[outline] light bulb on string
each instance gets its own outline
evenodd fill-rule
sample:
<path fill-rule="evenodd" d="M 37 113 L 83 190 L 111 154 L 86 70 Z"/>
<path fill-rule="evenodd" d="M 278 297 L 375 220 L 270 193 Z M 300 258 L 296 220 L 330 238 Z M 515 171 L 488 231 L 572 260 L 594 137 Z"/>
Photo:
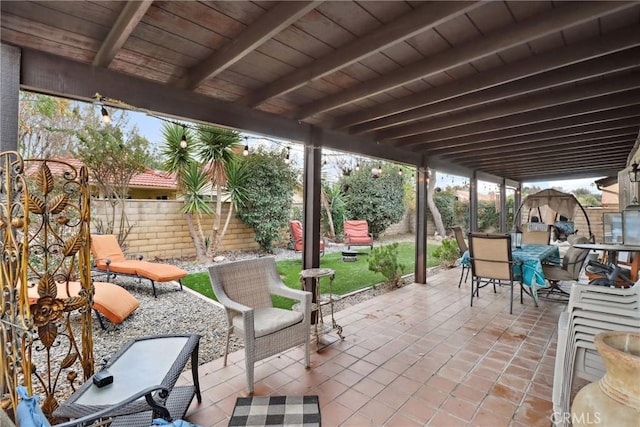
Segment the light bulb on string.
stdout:
<path fill-rule="evenodd" d="M 101 107 L 102 123 L 106 125 L 112 124 L 111 123 L 111 119 L 108 113 L 108 112 L 104 106 Z"/>
<path fill-rule="evenodd" d="M 186 149 L 188 144 L 187 141 L 186 134 L 186 130 L 184 125 L 181 127 L 183 127 L 182 138 L 181 136 L 180 146 L 182 149 Z"/>
<path fill-rule="evenodd" d="M 360 165 L 358 161 L 356 164 L 355 170 L 358 171 L 360 170 Z"/>
<path fill-rule="evenodd" d="M 285 157 L 285 164 L 289 164 L 290 162 L 290 147 L 287 147 L 287 153 Z"/>
<path fill-rule="evenodd" d="M 401 176 L 403 175 L 403 172 L 401 168 L 399 168 L 398 171 L 398 175 Z"/>
<path fill-rule="evenodd" d="M 248 137 L 245 136 L 244 139 L 245 139 L 245 143 L 244 148 L 242 154 L 244 157 L 248 156 L 249 152 Z"/>

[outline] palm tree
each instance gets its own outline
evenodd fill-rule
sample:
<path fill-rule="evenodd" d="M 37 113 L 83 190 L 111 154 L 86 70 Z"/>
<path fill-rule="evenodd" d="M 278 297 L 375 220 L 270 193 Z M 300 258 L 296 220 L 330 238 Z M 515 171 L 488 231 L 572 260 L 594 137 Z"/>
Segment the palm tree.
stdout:
<path fill-rule="evenodd" d="M 211 210 L 202 197 L 203 189 L 207 182 L 207 178 L 202 171 L 200 166 L 191 155 L 190 151 L 193 147 L 188 141 L 193 141 L 193 136 L 190 129 L 176 124 L 164 123 L 162 132 L 165 143 L 161 151 L 164 159 L 162 166 L 165 171 L 176 174 L 178 191 L 184 199 L 185 204 L 180 210 L 185 214 L 191 238 L 194 244 L 197 261 L 203 263 L 207 262 L 205 237 L 202 227 L 202 214 L 210 214 Z M 183 139 L 188 142 L 184 148 Z"/>
<path fill-rule="evenodd" d="M 222 216 L 223 188 L 229 185 L 228 174 L 230 165 L 236 157 L 234 149 L 240 146 L 239 141 L 241 140 L 240 133 L 234 130 L 214 127 L 207 125 L 199 125 L 197 131 L 197 139 L 196 152 L 199 158 L 208 168 L 207 174 L 213 190 L 215 188 L 216 202 L 215 215 L 206 255 L 211 259 L 218 248 L 224 236 L 233 209 L 234 201 L 232 197 L 224 228 L 220 230 Z M 241 185 L 234 190 L 241 191 Z"/>

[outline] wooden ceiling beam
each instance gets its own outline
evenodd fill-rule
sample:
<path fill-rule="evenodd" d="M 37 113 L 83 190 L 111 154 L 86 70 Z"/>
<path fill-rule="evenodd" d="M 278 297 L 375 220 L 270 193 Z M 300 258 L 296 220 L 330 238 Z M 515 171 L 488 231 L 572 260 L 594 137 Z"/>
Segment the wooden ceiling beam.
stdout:
<path fill-rule="evenodd" d="M 547 12 L 537 15 L 532 18 L 508 27 L 499 29 L 486 36 L 426 58 L 404 68 L 341 91 L 300 107 L 293 112 L 293 117 L 303 120 L 315 114 L 333 109 L 383 92 L 435 74 L 482 58 L 495 53 L 588 21 L 634 6 L 636 2 L 581 2 L 562 5 Z"/>
<path fill-rule="evenodd" d="M 573 44 L 549 52 L 536 55 L 496 68 L 492 68 L 465 79 L 458 80 L 404 97 L 370 107 L 336 118 L 332 123 L 332 128 L 337 129 L 347 128 L 358 124 L 376 120 L 388 116 L 395 116 L 399 113 L 423 106 L 429 105 L 494 87 L 543 73 L 583 62 L 620 51 L 640 46 L 640 26 L 632 26 L 604 36 Z M 350 129 L 350 133 L 357 133 L 357 129 Z"/>
<path fill-rule="evenodd" d="M 467 146 L 467 149 L 463 152 L 452 153 L 448 151 L 444 152 L 439 158 L 459 162 L 468 159 L 470 160 L 488 157 L 500 157 L 504 155 L 533 154 L 547 150 L 561 149 L 567 146 L 575 147 L 577 143 L 584 143 L 584 147 L 596 147 L 591 142 L 613 137 L 638 135 L 638 125 L 633 126 L 590 133 L 579 133 L 574 135 L 563 137 L 550 138 L 542 140 L 532 140 L 525 142 L 514 143 L 510 141 L 505 141 L 501 144 L 497 145 L 492 148 L 485 148 L 484 144 L 478 144 Z"/>
<path fill-rule="evenodd" d="M 425 5 L 406 14 L 397 19 L 362 37 L 358 37 L 350 43 L 315 61 L 292 72 L 265 86 L 254 91 L 239 102 L 243 106 L 255 107 L 270 99 L 294 90 L 312 81 L 343 68 L 392 45 L 407 39 L 467 12 L 481 5 L 482 2 L 430 2 Z"/>
<path fill-rule="evenodd" d="M 517 163 L 492 165 L 477 164 L 477 168 L 492 174 L 500 176 L 509 177 L 517 174 L 519 176 L 525 174 L 530 177 L 535 175 L 540 179 L 545 179 L 548 175 L 552 175 L 559 172 L 564 173 L 568 171 L 579 171 L 585 169 L 592 171 L 594 169 L 602 171 L 607 170 L 606 175 L 616 174 L 626 166 L 626 156 L 621 156 L 613 152 L 612 154 L 605 157 L 601 156 L 580 158 L 572 158 L 570 162 L 566 161 L 549 164 L 549 162 L 533 163 L 526 161 L 521 164 Z M 597 176 L 592 174 L 591 176 Z"/>
<path fill-rule="evenodd" d="M 518 147 L 521 145 L 540 144 L 548 141 L 559 140 L 584 135 L 589 136 L 605 132 L 620 132 L 620 129 L 637 129 L 640 119 L 640 115 L 633 117 L 629 117 L 625 119 L 596 123 L 591 123 L 581 126 L 562 128 L 516 136 L 509 138 L 502 138 L 490 139 L 486 141 L 474 141 L 467 144 L 446 148 L 425 149 L 428 154 L 434 156 L 440 156 L 443 158 L 475 151 L 479 145 L 481 149 L 486 150 L 500 149 L 505 146 Z"/>
<path fill-rule="evenodd" d="M 623 157 L 613 155 L 613 157 L 601 158 L 582 159 L 578 162 L 565 162 L 561 164 L 556 164 L 552 167 L 547 167 L 543 164 L 503 165 L 492 167 L 490 166 L 478 165 L 482 170 L 492 174 L 509 178 L 513 176 L 524 177 L 531 179 L 535 176 L 538 179 L 548 179 L 547 177 L 554 174 L 564 175 L 571 171 L 578 172 L 588 169 L 608 170 L 607 174 L 615 174 L 624 168 L 626 164 L 624 155 Z M 591 175 L 592 177 L 598 175 Z"/>
<path fill-rule="evenodd" d="M 459 164 L 472 167 L 475 164 L 499 164 L 502 162 L 517 162 L 533 160 L 537 161 L 542 160 L 547 160 L 552 161 L 562 157 L 565 161 L 568 157 L 572 159 L 576 156 L 588 150 L 588 154 L 592 156 L 597 156 L 601 153 L 608 153 L 613 149 L 619 148 L 626 143 L 634 141 L 637 132 L 637 128 L 635 134 L 617 135 L 595 139 L 590 141 L 585 140 L 568 143 L 564 145 L 534 147 L 529 149 L 511 152 L 507 154 L 495 155 L 481 154 L 474 158 L 469 157 L 449 159 Z"/>
<path fill-rule="evenodd" d="M 117 72 L 109 69 L 93 67 L 89 64 L 82 63 L 45 53 L 23 48 L 21 52 L 21 73 L 20 80 L 21 88 L 51 95 L 91 102 L 97 92 L 108 98 L 121 101 L 132 106 L 141 111 L 178 119 L 212 124 L 280 139 L 302 143 L 310 140 L 311 131 L 318 133 L 317 144 L 325 148 L 347 151 L 358 155 L 374 157 L 413 165 L 421 161 L 421 157 L 409 151 L 377 144 L 373 140 L 326 129 L 319 129 L 311 125 L 265 112 L 240 106 L 186 90 Z"/>
<path fill-rule="evenodd" d="M 559 86 L 639 67 L 640 47 L 620 52 L 607 56 L 575 64 L 552 71 L 466 95 L 400 113 L 349 128 L 349 133 L 356 134 L 385 129 L 392 131 L 415 120 L 432 119 L 437 116 L 488 104 L 525 94 L 531 94 Z M 501 70 L 493 70 L 494 74 L 501 75 Z"/>
<path fill-rule="evenodd" d="M 480 165 L 484 168 L 501 167 L 506 170 L 513 170 L 517 169 L 524 170 L 544 169 L 546 170 L 561 169 L 567 164 L 579 166 L 582 162 L 597 162 L 598 160 L 607 161 L 624 161 L 627 155 L 621 150 L 617 150 L 614 145 L 607 153 L 603 152 L 591 153 L 587 152 L 583 153 L 576 153 L 568 158 L 553 157 L 549 155 L 544 155 L 539 159 L 530 157 L 521 161 L 511 161 L 507 160 L 503 162 L 495 161 L 480 161 L 475 164 Z M 617 146 L 623 145 L 625 141 L 618 141 Z M 628 146 L 631 147 L 633 142 L 631 141 Z"/>
<path fill-rule="evenodd" d="M 616 76 L 603 80 L 596 80 L 585 84 L 571 85 L 555 90 L 539 93 L 526 97 L 521 97 L 479 108 L 462 111 L 443 118 L 441 117 L 425 120 L 411 124 L 392 128 L 376 133 L 376 139 L 382 141 L 412 136 L 413 135 L 436 131 L 472 123 L 507 117 L 528 112 L 587 100 L 640 88 L 640 71 L 623 76 Z"/>
<path fill-rule="evenodd" d="M 186 76 L 178 82 L 178 87 L 193 90 L 207 80 L 215 76 L 235 63 L 280 32 L 284 30 L 310 11 L 323 2 L 320 1 L 282 1 L 270 9 L 220 49 L 204 60 L 189 69 Z"/>
<path fill-rule="evenodd" d="M 108 67 L 117 54 L 152 4 L 153 0 L 143 0 L 139 1 L 128 1 L 123 8 L 114 24 L 113 24 L 109 33 L 103 42 L 94 59 L 92 65 L 99 67 Z"/>
<path fill-rule="evenodd" d="M 584 114 L 640 104 L 640 90 L 636 89 L 604 96 L 583 102 L 577 102 L 572 105 L 561 105 L 543 109 L 531 111 L 470 124 L 458 126 L 453 128 L 419 134 L 407 137 L 387 141 L 398 147 L 420 146 L 431 141 L 437 141 L 447 139 L 456 139 L 466 136 L 485 132 L 489 132 L 519 126 L 556 120 L 559 117 L 576 117 Z"/>
<path fill-rule="evenodd" d="M 583 131 L 588 132 L 603 130 L 620 127 L 619 121 L 623 122 L 622 126 L 635 125 L 639 123 L 638 118 L 640 114 L 640 104 L 629 107 L 602 111 L 540 123 L 531 124 L 461 137 L 454 140 L 437 141 L 426 143 L 423 148 L 431 155 L 436 155 L 441 151 L 453 152 L 464 151 L 468 145 L 477 144 L 482 142 L 490 148 L 501 144 L 506 140 L 520 140 L 524 142 L 556 137 L 570 136 Z"/>
<path fill-rule="evenodd" d="M 586 179 L 588 178 L 593 179 L 605 176 L 617 176 L 619 164 L 615 163 L 610 165 L 606 165 L 602 167 L 593 167 L 587 172 L 585 168 L 579 168 L 565 171 L 563 175 L 559 171 L 554 171 L 548 174 L 542 175 L 532 172 L 523 173 L 518 175 L 520 182 L 531 182 L 556 180 L 579 179 Z"/>

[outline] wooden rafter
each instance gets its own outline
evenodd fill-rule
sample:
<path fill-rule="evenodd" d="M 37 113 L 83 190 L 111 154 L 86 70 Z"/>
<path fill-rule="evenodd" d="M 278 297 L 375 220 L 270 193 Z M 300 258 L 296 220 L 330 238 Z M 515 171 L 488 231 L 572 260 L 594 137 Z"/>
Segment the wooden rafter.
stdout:
<path fill-rule="evenodd" d="M 636 89 L 616 94 L 605 95 L 588 101 L 576 103 L 569 108 L 565 105 L 561 105 L 519 114 L 459 126 L 397 139 L 389 140 L 389 142 L 404 147 L 424 144 L 424 143 L 447 139 L 455 139 L 474 134 L 488 132 L 535 123 L 552 121 L 560 117 L 575 117 L 585 114 L 627 106 L 640 104 L 640 90 Z"/>
<path fill-rule="evenodd" d="M 388 116 L 399 118 L 398 114 L 412 109 L 444 101 L 501 85 L 542 73 L 601 57 L 615 52 L 640 46 L 640 26 L 635 26 L 612 33 L 602 38 L 592 39 L 553 50 L 553 51 L 530 57 L 500 67 L 499 72 L 493 68 L 468 78 L 451 82 L 443 85 L 390 101 L 337 118 L 333 123 L 331 127 L 340 129 L 350 127 L 350 133 L 357 133 L 378 127 L 366 127 L 358 128 L 353 126 L 362 123 L 372 121 Z"/>
<path fill-rule="evenodd" d="M 427 150 L 433 155 L 438 155 L 443 159 L 453 159 L 460 160 L 466 157 L 473 158 L 477 156 L 499 156 L 507 150 L 510 152 L 530 150 L 534 152 L 541 147 L 550 146 L 574 145 L 579 142 L 617 135 L 637 134 L 637 124 L 640 116 L 609 122 L 593 124 L 532 134 L 511 138 L 499 139 L 481 143 L 472 143 L 445 150 Z"/>
<path fill-rule="evenodd" d="M 585 2 L 578 4 L 572 3 L 558 8 L 525 21 L 500 30 L 458 47 L 449 49 L 440 54 L 426 58 L 396 72 L 382 76 L 326 97 L 316 102 L 302 106 L 293 113 L 299 119 L 305 119 L 315 114 L 337 108 L 344 105 L 438 73 L 473 61 L 544 36 L 571 26 L 577 25 L 595 17 L 603 16 L 635 5 L 631 2 Z"/>
<path fill-rule="evenodd" d="M 200 85 L 207 80 L 215 76 L 244 57 L 273 36 L 289 26 L 322 2 L 320 1 L 305 1 L 291 2 L 285 1 L 279 3 L 268 11 L 217 52 L 189 69 L 186 76 L 177 85 L 182 88 L 193 89 Z"/>
<path fill-rule="evenodd" d="M 468 146 L 480 143 L 489 148 L 500 145 L 504 139 L 516 140 L 516 138 L 525 141 L 536 141 L 540 138 L 551 138 L 569 136 L 583 131 L 587 132 L 615 128 L 618 122 L 623 122 L 626 127 L 630 121 L 632 126 L 639 124 L 637 119 L 640 115 L 640 105 L 619 109 L 610 109 L 581 115 L 574 117 L 564 118 L 538 123 L 533 123 L 469 135 L 451 140 L 433 141 L 425 143 L 424 147 L 429 154 L 437 154 L 442 151 L 451 152 L 465 151 Z"/>
<path fill-rule="evenodd" d="M 441 102 L 417 108 L 350 128 L 350 133 L 358 134 L 374 130 L 380 131 L 386 128 L 393 132 L 394 128 L 408 124 L 413 121 L 450 113 L 503 100 L 525 94 L 530 94 L 559 86 L 634 68 L 639 66 L 637 58 L 640 57 L 640 47 L 616 53 L 603 58 L 599 58 L 575 64 L 556 70 L 490 88 L 464 96 L 454 98 Z"/>
<path fill-rule="evenodd" d="M 635 72 L 626 76 L 601 80 L 575 86 L 571 85 L 557 90 L 535 94 L 525 98 L 519 98 L 496 104 L 492 104 L 485 108 L 478 108 L 453 114 L 445 118 L 435 118 L 393 128 L 377 133 L 377 140 L 387 140 L 405 137 L 422 133 L 435 131 L 452 127 L 499 118 L 589 99 L 630 90 L 640 88 L 640 73 Z M 635 57 L 631 62 L 635 62 Z"/>
<path fill-rule="evenodd" d="M 123 8 L 121 12 L 101 46 L 92 63 L 94 66 L 103 67 L 108 67 L 111 62 L 134 30 L 151 5 L 154 0 L 142 0 L 140 1 L 128 1 Z"/>
<path fill-rule="evenodd" d="M 294 90 L 305 84 L 353 63 L 365 57 L 373 54 L 392 44 L 398 43 L 416 34 L 427 30 L 453 17 L 467 12 L 480 5 L 479 2 L 431 2 L 426 5 L 412 11 L 372 32 L 365 36 L 357 39 L 310 64 L 299 68 L 291 73 L 251 93 L 240 102 L 243 105 L 254 107 L 272 98 Z"/>

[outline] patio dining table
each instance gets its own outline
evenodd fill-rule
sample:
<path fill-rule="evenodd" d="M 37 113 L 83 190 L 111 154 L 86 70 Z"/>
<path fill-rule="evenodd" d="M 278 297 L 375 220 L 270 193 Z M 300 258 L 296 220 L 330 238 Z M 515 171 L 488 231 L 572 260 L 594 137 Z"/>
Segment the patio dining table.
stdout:
<path fill-rule="evenodd" d="M 514 266 L 514 276 L 526 286 L 530 287 L 532 295 L 537 304 L 537 288 L 549 287 L 544 277 L 542 262 L 559 265 L 561 262 L 558 246 L 552 245 L 526 244 L 522 244 L 521 247 L 512 247 L 512 259 L 520 262 Z M 470 265 L 470 258 L 469 251 L 465 251 L 460 261 L 461 265 Z"/>

